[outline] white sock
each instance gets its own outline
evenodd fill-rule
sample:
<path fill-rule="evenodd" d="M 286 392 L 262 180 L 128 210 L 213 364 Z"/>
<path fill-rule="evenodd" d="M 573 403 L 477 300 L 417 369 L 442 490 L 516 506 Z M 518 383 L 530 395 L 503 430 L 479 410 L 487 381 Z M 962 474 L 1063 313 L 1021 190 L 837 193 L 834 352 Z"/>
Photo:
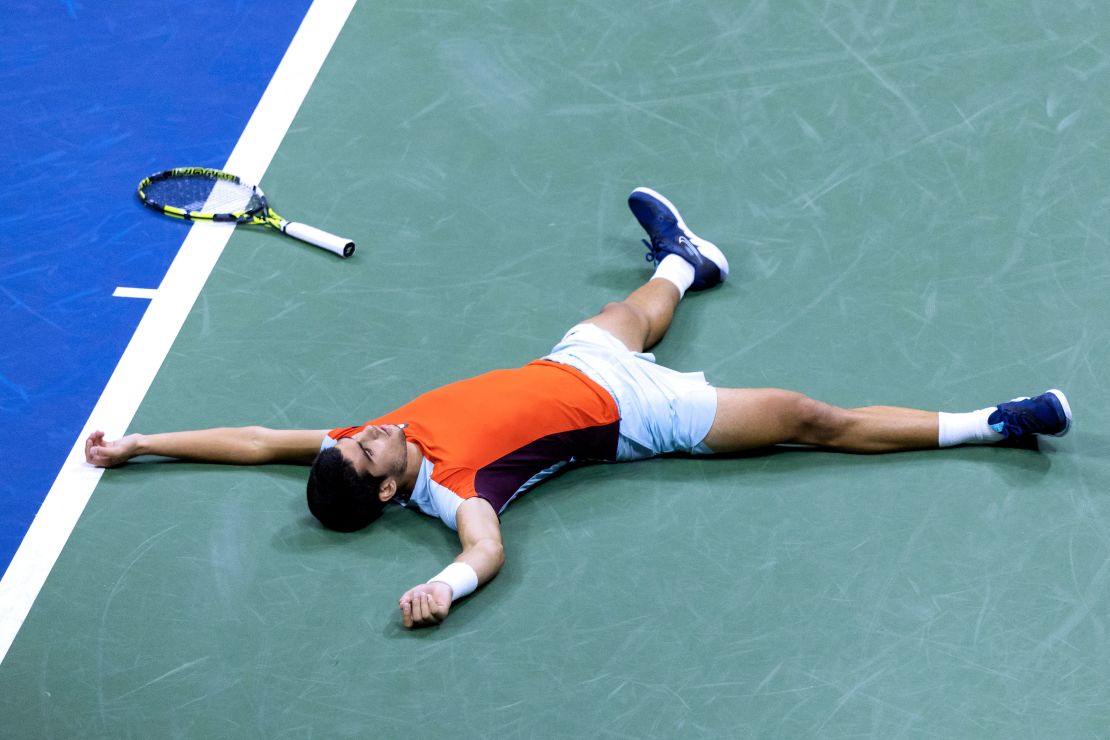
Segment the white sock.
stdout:
<path fill-rule="evenodd" d="M 681 298 L 693 283 L 695 275 L 695 267 L 681 257 L 675 254 L 667 254 L 659 263 L 651 279 L 664 279 L 672 283 L 678 288 Z"/>
<path fill-rule="evenodd" d="M 989 416 L 995 411 L 995 406 L 965 413 L 939 413 L 939 428 L 938 443 L 941 448 L 963 444 L 991 444 L 1002 440 L 1004 435 L 993 430 L 988 423 Z"/>

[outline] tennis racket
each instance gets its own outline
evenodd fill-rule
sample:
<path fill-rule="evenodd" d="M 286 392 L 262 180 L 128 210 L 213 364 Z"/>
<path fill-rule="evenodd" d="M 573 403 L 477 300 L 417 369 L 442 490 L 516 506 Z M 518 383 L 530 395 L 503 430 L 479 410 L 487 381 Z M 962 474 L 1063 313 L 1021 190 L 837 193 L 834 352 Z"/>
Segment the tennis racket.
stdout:
<path fill-rule="evenodd" d="M 204 220 L 269 226 L 297 239 L 332 252 L 344 258 L 349 257 L 355 250 L 355 242 L 301 223 L 286 221 L 271 208 L 262 190 L 257 186 L 242 182 L 236 175 L 215 169 L 188 167 L 167 170 L 147 177 L 138 185 L 138 196 L 145 205 L 170 216 L 188 220 Z"/>

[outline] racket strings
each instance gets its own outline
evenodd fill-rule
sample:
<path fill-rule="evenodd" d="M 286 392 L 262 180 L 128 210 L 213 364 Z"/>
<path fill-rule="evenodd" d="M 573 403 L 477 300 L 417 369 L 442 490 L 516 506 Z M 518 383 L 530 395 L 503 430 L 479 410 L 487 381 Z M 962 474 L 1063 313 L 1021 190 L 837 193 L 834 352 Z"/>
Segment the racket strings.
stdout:
<path fill-rule="evenodd" d="M 203 177 L 172 177 L 150 183 L 145 190 L 145 194 L 148 199 L 162 205 L 181 209 L 186 211 L 214 214 L 230 214 L 255 210 L 261 203 L 256 190 L 251 186 L 226 180 Z"/>

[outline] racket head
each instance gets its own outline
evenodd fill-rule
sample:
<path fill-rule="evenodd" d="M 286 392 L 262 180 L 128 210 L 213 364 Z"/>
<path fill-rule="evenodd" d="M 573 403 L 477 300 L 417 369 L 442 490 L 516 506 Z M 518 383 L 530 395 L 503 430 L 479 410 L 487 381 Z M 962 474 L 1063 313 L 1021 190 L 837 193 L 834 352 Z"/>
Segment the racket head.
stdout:
<path fill-rule="evenodd" d="M 138 185 L 137 194 L 144 205 L 172 217 L 193 220 L 230 221 L 241 223 L 256 221 L 269 210 L 264 193 L 257 186 L 242 182 L 238 176 L 217 169 L 193 167 L 185 167 L 161 171 L 146 178 Z"/>

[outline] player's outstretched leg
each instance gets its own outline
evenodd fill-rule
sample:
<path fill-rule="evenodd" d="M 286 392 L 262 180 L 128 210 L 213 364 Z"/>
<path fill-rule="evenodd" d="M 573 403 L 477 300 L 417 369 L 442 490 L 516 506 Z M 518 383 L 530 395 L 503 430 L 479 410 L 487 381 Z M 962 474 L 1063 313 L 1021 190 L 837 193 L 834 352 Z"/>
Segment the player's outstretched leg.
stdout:
<path fill-rule="evenodd" d="M 650 348 L 664 336 L 672 321 L 675 309 L 687 290 L 700 290 L 721 283 L 728 276 L 729 264 L 723 253 L 713 244 L 697 236 L 686 226 L 676 208 L 660 194 L 647 188 L 638 188 L 629 195 L 629 207 L 650 238 L 647 260 L 656 264 L 656 269 L 650 280 L 622 301 L 607 304 L 600 313 L 585 322 L 601 326 L 632 350 L 638 352 Z"/>
<path fill-rule="evenodd" d="M 872 453 L 943 447 L 965 444 L 987 444 L 1042 435 L 1062 436 L 1069 431 L 1072 420 L 1071 409 L 1063 392 L 1054 389 L 1032 398 L 1024 398 L 965 413 L 939 413 L 905 408 L 881 406 L 850 409 L 839 408 L 794 392 L 775 389 L 718 389 L 718 410 L 704 443 L 716 453 L 734 452 L 780 444 L 802 444 L 849 452 Z"/>

